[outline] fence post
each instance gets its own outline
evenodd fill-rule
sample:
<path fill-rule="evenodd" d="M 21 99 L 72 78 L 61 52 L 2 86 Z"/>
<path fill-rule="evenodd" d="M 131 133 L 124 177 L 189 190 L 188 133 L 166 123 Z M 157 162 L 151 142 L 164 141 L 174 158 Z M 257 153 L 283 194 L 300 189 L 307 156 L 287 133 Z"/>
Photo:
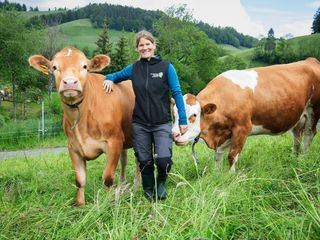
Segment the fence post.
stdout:
<path fill-rule="evenodd" d="M 44 101 L 42 101 L 41 117 L 42 125 L 42 137 L 44 138 L 45 129 L 44 128 Z"/>

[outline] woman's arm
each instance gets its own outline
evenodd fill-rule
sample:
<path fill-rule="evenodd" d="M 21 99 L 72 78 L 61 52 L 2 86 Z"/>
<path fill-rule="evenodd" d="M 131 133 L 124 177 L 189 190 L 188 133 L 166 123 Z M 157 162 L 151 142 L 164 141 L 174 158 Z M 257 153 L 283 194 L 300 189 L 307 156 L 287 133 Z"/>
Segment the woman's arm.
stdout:
<path fill-rule="evenodd" d="M 120 71 L 109 74 L 106 75 L 105 80 L 103 83 L 103 87 L 109 94 L 112 90 L 112 87 L 113 83 L 117 83 L 122 81 L 131 79 L 132 73 L 132 64 L 130 64 Z"/>
<path fill-rule="evenodd" d="M 121 70 L 113 73 L 109 74 L 106 75 L 106 80 L 110 80 L 115 83 L 116 83 L 120 82 L 124 80 L 128 80 L 131 79 L 132 73 L 132 63 Z"/>
<path fill-rule="evenodd" d="M 187 125 L 187 120 L 184 103 L 181 89 L 179 81 L 176 70 L 175 69 L 172 64 L 169 64 L 168 69 L 168 82 L 171 92 L 176 104 L 178 110 L 179 120 L 179 125 L 182 126 Z"/>

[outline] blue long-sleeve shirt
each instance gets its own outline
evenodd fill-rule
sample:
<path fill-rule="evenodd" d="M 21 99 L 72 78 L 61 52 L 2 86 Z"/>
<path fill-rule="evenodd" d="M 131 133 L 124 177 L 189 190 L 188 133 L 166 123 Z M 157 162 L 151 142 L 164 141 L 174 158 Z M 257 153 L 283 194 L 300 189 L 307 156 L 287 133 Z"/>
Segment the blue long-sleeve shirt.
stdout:
<path fill-rule="evenodd" d="M 184 103 L 181 89 L 178 78 L 177 73 L 173 65 L 169 63 L 168 68 L 168 85 L 169 87 L 176 104 L 178 110 L 179 120 L 179 125 L 187 125 L 187 120 Z M 133 64 L 130 64 L 123 69 L 117 72 L 111 74 L 107 74 L 106 79 L 113 81 L 115 83 L 117 83 L 125 80 L 132 79 L 132 76 Z"/>

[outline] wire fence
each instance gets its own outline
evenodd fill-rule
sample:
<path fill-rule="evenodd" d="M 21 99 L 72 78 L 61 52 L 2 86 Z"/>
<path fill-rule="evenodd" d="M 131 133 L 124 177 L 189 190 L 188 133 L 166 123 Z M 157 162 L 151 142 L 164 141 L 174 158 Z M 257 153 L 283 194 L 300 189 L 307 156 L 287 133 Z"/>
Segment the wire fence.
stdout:
<path fill-rule="evenodd" d="M 22 119 L 15 121 L 11 120 L 7 121 L 0 129 L 0 149 L 5 147 L 7 145 L 18 144 L 22 142 L 35 141 L 52 137 L 55 137 L 63 134 L 62 121 L 62 117 L 58 115 L 52 114 L 50 109 L 46 106 L 45 108 L 44 104 L 38 104 L 31 109 L 36 112 L 32 116 L 28 116 L 22 120 Z"/>
<path fill-rule="evenodd" d="M 21 139 L 25 138 L 26 139 L 36 137 L 48 137 L 55 136 L 61 134 L 63 130 L 62 127 L 61 121 L 54 120 L 50 119 L 46 120 L 45 121 L 44 131 L 40 126 L 40 121 L 25 122 L 24 124 L 18 123 L 15 127 L 15 128 L 8 127 L 8 129 L 4 132 L 0 132 L 0 141 L 9 140 L 11 140 L 17 138 L 17 139 Z M 12 125 L 14 124 L 9 124 Z"/>

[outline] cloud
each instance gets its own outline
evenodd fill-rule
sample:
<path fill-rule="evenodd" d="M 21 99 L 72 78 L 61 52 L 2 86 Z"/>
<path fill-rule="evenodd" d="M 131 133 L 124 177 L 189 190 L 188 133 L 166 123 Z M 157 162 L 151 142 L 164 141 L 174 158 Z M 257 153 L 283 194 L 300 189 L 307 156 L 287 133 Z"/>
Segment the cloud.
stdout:
<path fill-rule="evenodd" d="M 283 24 L 278 27 L 277 30 L 278 31 L 282 33 L 281 36 L 282 36 L 286 33 L 290 33 L 294 35 L 294 36 L 298 36 L 307 35 L 311 34 L 312 19 L 302 19 L 304 20 L 293 21 L 295 22 Z M 275 31 L 276 33 L 276 30 Z"/>
<path fill-rule="evenodd" d="M 307 6 L 311 7 L 316 9 L 320 7 L 320 1 L 318 0 L 316 1 L 314 1 L 307 4 Z"/>

